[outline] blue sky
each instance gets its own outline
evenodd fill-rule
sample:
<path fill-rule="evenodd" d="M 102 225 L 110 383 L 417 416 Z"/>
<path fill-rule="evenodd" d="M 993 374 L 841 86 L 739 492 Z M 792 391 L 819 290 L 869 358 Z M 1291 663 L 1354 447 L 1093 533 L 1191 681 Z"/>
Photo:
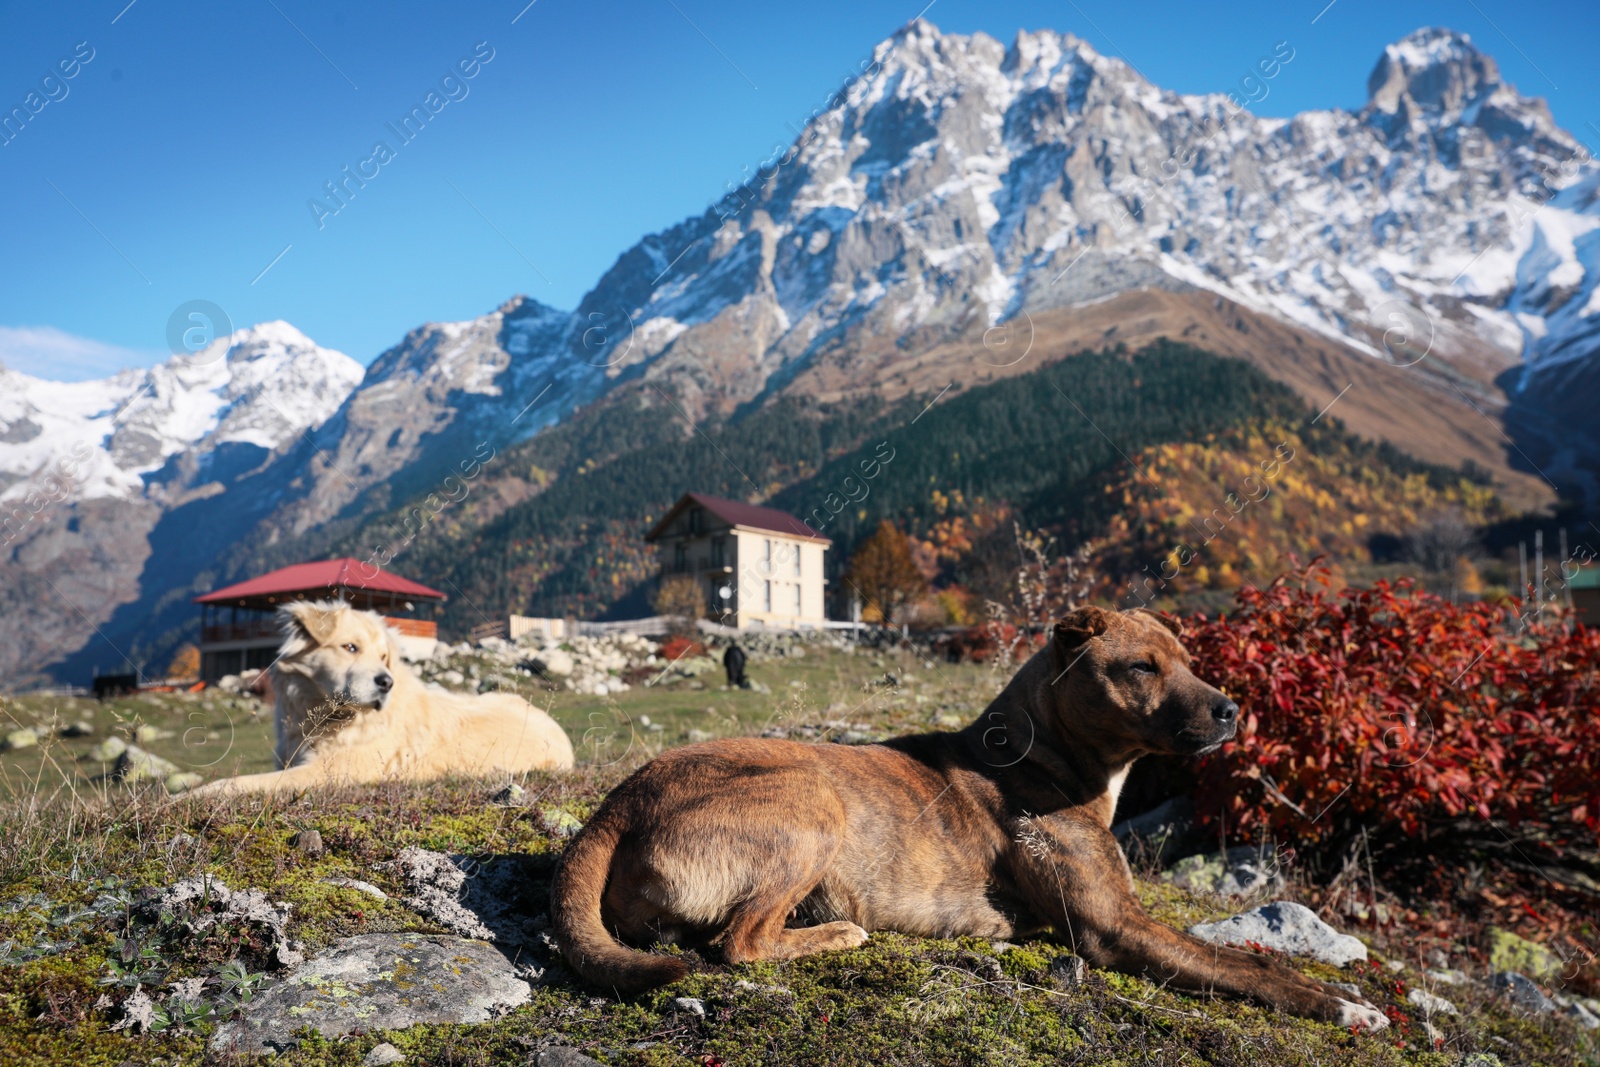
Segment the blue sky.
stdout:
<path fill-rule="evenodd" d="M 744 166 L 765 158 L 863 57 L 921 6 L 875 0 L 761 6 L 720 0 L 549 0 L 446 4 L 240 0 L 233 4 L 99 0 L 68 4 L 0 3 L 0 111 L 10 111 L 64 61 L 75 76 L 47 85 L 54 98 L 0 149 L 1 361 L 30 373 L 74 379 L 163 358 L 170 315 L 189 300 L 213 301 L 238 325 L 280 318 L 366 363 L 422 321 L 475 317 L 517 292 L 569 308 L 638 237 L 704 210 Z M 1545 96 L 1561 124 L 1600 148 L 1600 79 L 1593 62 L 1600 4 L 1544 0 L 1334 0 L 1208 4 L 1114 0 L 936 0 L 925 16 L 946 32 L 983 31 L 1008 42 L 1019 28 L 1070 30 L 1164 86 L 1183 92 L 1225 91 L 1278 40 L 1289 40 L 1297 56 L 1255 111 L 1272 116 L 1364 102 L 1366 77 L 1383 45 L 1424 24 L 1466 30 L 1523 93 Z M 317 221 L 306 203 L 347 165 L 355 169 L 396 121 L 465 59 L 474 76 L 448 85 L 452 100 L 336 214 Z"/>

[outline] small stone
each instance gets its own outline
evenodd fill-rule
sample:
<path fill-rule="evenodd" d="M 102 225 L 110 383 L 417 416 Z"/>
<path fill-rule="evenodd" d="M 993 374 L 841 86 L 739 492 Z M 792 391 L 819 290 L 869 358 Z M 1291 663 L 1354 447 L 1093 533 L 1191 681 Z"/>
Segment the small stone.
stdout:
<path fill-rule="evenodd" d="M 371 883 L 356 879 L 339 877 L 324 879 L 325 884 L 357 891 L 381 900 L 390 899 L 385 891 Z"/>
<path fill-rule="evenodd" d="M 204 782 L 204 776 L 195 772 L 180 772 L 167 776 L 163 784 L 169 795 L 176 795 L 194 789 Z"/>
<path fill-rule="evenodd" d="M 527 792 L 519 783 L 511 782 L 491 796 L 491 803 L 504 806 L 519 806 L 526 803 Z"/>
<path fill-rule="evenodd" d="M 169 776 L 180 773 L 180 768 L 172 762 L 133 745 L 128 745 L 118 758 L 113 774 L 119 779 L 130 782 L 164 780 Z"/>
<path fill-rule="evenodd" d="M 560 837 L 569 838 L 575 835 L 582 829 L 583 823 L 574 816 L 558 808 L 552 807 L 541 808 L 541 823 L 548 832 Z"/>
<path fill-rule="evenodd" d="M 1556 1011 L 1556 1006 L 1544 994 L 1532 980 L 1519 972 L 1503 971 L 1490 975 L 1490 984 L 1497 992 L 1502 993 L 1517 1007 L 1529 1013 L 1542 1014 Z"/>
<path fill-rule="evenodd" d="M 1075 955 L 1057 956 L 1050 964 L 1048 971 L 1050 977 L 1057 985 L 1065 987 L 1074 987 L 1082 983 L 1087 976 L 1087 964 L 1083 958 Z"/>
<path fill-rule="evenodd" d="M 171 731 L 161 729 L 151 724 L 141 724 L 134 730 L 134 739 L 137 744 L 144 745 L 170 738 L 175 735 Z"/>
<path fill-rule="evenodd" d="M 1425 972 L 1426 976 L 1433 981 L 1441 984 L 1454 986 L 1466 984 L 1469 980 L 1468 976 L 1463 972 L 1455 969 L 1441 967 L 1432 969 Z"/>
<path fill-rule="evenodd" d="M 697 728 L 690 728 L 686 734 L 686 740 L 691 744 L 704 742 L 712 740 L 715 735 L 707 731 Z"/>
<path fill-rule="evenodd" d="M 441 935 L 366 934 L 339 941 L 314 959 L 299 964 L 283 981 L 260 993 L 240 1011 L 241 1018 L 223 1023 L 210 1038 L 212 1052 L 271 1053 L 295 1045 L 294 1031 L 308 1027 L 331 1039 L 358 1031 L 396 1030 L 421 1023 L 433 1024 L 485 1022 L 529 1001 L 530 986 L 515 976 L 513 965 L 502 952 L 486 942 Z"/>
<path fill-rule="evenodd" d="M 87 755 L 89 759 L 104 763 L 111 763 L 117 761 L 129 747 L 122 738 L 113 736 L 107 738 L 90 749 Z"/>
<path fill-rule="evenodd" d="M 91 724 L 86 721 L 80 720 L 64 725 L 60 732 L 63 738 L 75 738 L 91 736 L 94 732 Z"/>
<path fill-rule="evenodd" d="M 15 750 L 33 747 L 38 745 L 39 739 L 37 732 L 29 728 L 21 728 L 8 732 L 0 746 L 0 750 Z"/>
<path fill-rule="evenodd" d="M 691 997 L 677 997 L 673 1002 L 677 1009 L 704 1018 L 707 1014 L 704 1002 L 700 999 Z"/>
<path fill-rule="evenodd" d="M 1361 995 L 1361 989 L 1356 983 L 1342 982 L 1330 982 L 1328 984 L 1352 994 L 1359 996 Z"/>
<path fill-rule="evenodd" d="M 1391 972 L 1397 973 L 1404 970 L 1405 964 L 1403 960 L 1397 959 L 1392 959 L 1385 962 L 1385 968 Z"/>
<path fill-rule="evenodd" d="M 406 1057 L 394 1045 L 384 1042 L 374 1047 L 364 1058 L 362 1062 L 362 1067 L 385 1067 L 389 1065 L 403 1062 Z"/>
<path fill-rule="evenodd" d="M 1365 945 L 1355 937 L 1336 931 L 1303 905 L 1285 901 L 1276 901 L 1229 918 L 1190 927 L 1189 933 L 1212 943 L 1241 945 L 1251 942 L 1293 955 L 1306 956 L 1337 966 L 1368 958 Z"/>
<path fill-rule="evenodd" d="M 323 854 L 324 846 L 320 832 L 314 829 L 305 829 L 292 836 L 290 840 L 291 846 L 306 855 L 314 857 Z"/>
<path fill-rule="evenodd" d="M 1600 1029 L 1600 1016 L 1593 1012 L 1581 1002 L 1572 1002 L 1563 1009 L 1563 1013 L 1581 1027 L 1588 1030 L 1595 1030 Z"/>
<path fill-rule="evenodd" d="M 1407 994 L 1407 999 L 1409 1003 L 1421 1009 L 1426 1015 L 1447 1014 L 1454 1015 L 1459 1014 L 1457 1007 L 1448 1000 L 1420 989 L 1413 988 Z"/>

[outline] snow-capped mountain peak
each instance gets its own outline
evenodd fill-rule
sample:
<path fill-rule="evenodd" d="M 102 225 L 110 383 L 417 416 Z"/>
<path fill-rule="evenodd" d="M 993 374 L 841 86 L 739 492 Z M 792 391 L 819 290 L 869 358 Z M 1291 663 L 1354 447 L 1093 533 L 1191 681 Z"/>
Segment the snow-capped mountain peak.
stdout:
<path fill-rule="evenodd" d="M 0 368 L 0 498 L 25 497 L 46 480 L 53 495 L 79 500 L 169 492 L 174 479 L 181 484 L 210 473 L 210 457 L 227 446 L 246 446 L 263 459 L 332 416 L 363 377 L 363 366 L 343 353 L 320 347 L 288 323 L 277 321 L 241 329 L 192 354 L 179 355 L 146 370 L 129 369 L 102 380 L 66 383 L 47 381 Z"/>

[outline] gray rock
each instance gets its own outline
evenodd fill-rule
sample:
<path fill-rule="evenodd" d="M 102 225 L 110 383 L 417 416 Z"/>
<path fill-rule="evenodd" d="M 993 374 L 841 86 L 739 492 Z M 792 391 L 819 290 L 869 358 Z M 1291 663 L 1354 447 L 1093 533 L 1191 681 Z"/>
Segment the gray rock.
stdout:
<path fill-rule="evenodd" d="M 534 1059 L 535 1067 L 602 1067 L 599 1062 L 573 1049 L 564 1047 L 556 1047 L 541 1050 Z"/>
<path fill-rule="evenodd" d="M 307 1026 L 330 1038 L 357 1031 L 400 1029 L 416 1024 L 482 1023 L 528 1001 L 531 988 L 514 975 L 512 963 L 499 951 L 485 942 L 440 935 L 365 934 L 338 942 L 326 952 L 296 967 L 282 982 L 266 990 L 244 1007 L 241 1020 L 225 1022 L 211 1038 L 213 1052 L 271 1053 L 294 1046 L 293 1031 Z"/>
<path fill-rule="evenodd" d="M 579 819 L 567 812 L 555 807 L 546 807 L 540 810 L 541 822 L 544 828 L 553 835 L 564 838 L 569 838 L 576 835 L 582 828 L 583 824 Z"/>
<path fill-rule="evenodd" d="M 1504 995 L 1518 1008 L 1529 1013 L 1542 1014 L 1557 1011 L 1556 1006 L 1539 988 L 1532 980 L 1518 972 L 1510 971 L 1501 971 L 1490 975 L 1490 985 L 1496 992 Z"/>
<path fill-rule="evenodd" d="M 1232 917 L 1191 927 L 1189 933 L 1209 942 L 1240 945 L 1251 942 L 1293 955 L 1307 956 L 1337 966 L 1368 958 L 1365 945 L 1353 936 L 1340 933 L 1322 921 L 1308 908 L 1292 902 L 1279 901 L 1270 903 Z"/>
<path fill-rule="evenodd" d="M 1583 1029 L 1594 1030 L 1600 1029 L 1600 1016 L 1593 1012 L 1581 1002 L 1572 1002 L 1563 1008 L 1563 1013 Z"/>
<path fill-rule="evenodd" d="M 1447 1014 L 1454 1015 L 1459 1014 L 1458 1009 L 1451 1001 L 1420 989 L 1413 988 L 1407 994 L 1407 1002 L 1419 1008 L 1427 1015 Z"/>
<path fill-rule="evenodd" d="M 1179 861 L 1161 875 L 1162 880 L 1194 892 L 1239 897 L 1281 890 L 1285 883 L 1274 852 L 1271 848 L 1244 846 L 1206 855 L 1188 857 Z"/>
<path fill-rule="evenodd" d="M 192 790 L 204 782 L 204 776 L 196 772 L 179 772 L 167 776 L 163 786 L 169 794 L 175 795 Z"/>
<path fill-rule="evenodd" d="M 324 845 L 320 832 L 314 829 L 307 829 L 294 834 L 290 840 L 290 844 L 298 851 L 308 856 L 320 856 L 324 850 Z"/>
<path fill-rule="evenodd" d="M 1051 961 L 1048 970 L 1050 978 L 1057 984 L 1064 987 L 1074 987 L 1082 983 L 1087 976 L 1087 966 L 1084 958 L 1074 955 L 1058 956 Z"/>
<path fill-rule="evenodd" d="M 674 999 L 674 1004 L 677 1009 L 704 1018 L 707 1014 L 704 1002 L 698 998 L 686 997 L 679 997 Z"/>
<path fill-rule="evenodd" d="M 393 1045 L 386 1042 L 373 1047 L 362 1061 L 362 1067 L 384 1067 L 404 1061 L 406 1057 Z"/>
<path fill-rule="evenodd" d="M 1459 970 L 1443 967 L 1430 969 L 1425 972 L 1426 976 L 1435 982 L 1446 985 L 1464 985 L 1470 980 L 1466 974 Z"/>
<path fill-rule="evenodd" d="M 93 735 L 93 727 L 88 721 L 79 720 L 67 724 L 60 729 L 61 736 L 67 738 L 78 738 Z"/>

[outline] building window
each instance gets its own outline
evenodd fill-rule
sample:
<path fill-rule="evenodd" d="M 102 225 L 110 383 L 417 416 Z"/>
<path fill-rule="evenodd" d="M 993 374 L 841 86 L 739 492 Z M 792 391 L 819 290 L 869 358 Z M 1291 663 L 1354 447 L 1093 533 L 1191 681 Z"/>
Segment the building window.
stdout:
<path fill-rule="evenodd" d="M 773 541 L 770 539 L 765 539 L 764 544 L 764 568 L 768 574 L 773 573 Z"/>
<path fill-rule="evenodd" d="M 793 614 L 799 617 L 802 613 L 802 587 L 797 584 L 793 586 L 794 596 L 794 609 Z"/>
<path fill-rule="evenodd" d="M 799 579 L 802 575 L 801 558 L 802 546 L 794 545 L 793 574 L 794 578 Z"/>
<path fill-rule="evenodd" d="M 673 563 L 673 570 L 680 573 L 687 570 L 687 549 L 685 544 L 679 542 L 674 546 Z"/>
<path fill-rule="evenodd" d="M 698 507 L 690 509 L 689 518 L 689 529 L 691 535 L 697 535 L 703 532 L 704 524 L 704 510 Z"/>
<path fill-rule="evenodd" d="M 772 610 L 772 582 L 768 580 L 764 582 L 764 610 L 770 613 Z"/>
<path fill-rule="evenodd" d="M 725 565 L 725 538 L 721 537 L 713 537 L 711 543 L 711 562 L 713 567 L 721 567 Z"/>

